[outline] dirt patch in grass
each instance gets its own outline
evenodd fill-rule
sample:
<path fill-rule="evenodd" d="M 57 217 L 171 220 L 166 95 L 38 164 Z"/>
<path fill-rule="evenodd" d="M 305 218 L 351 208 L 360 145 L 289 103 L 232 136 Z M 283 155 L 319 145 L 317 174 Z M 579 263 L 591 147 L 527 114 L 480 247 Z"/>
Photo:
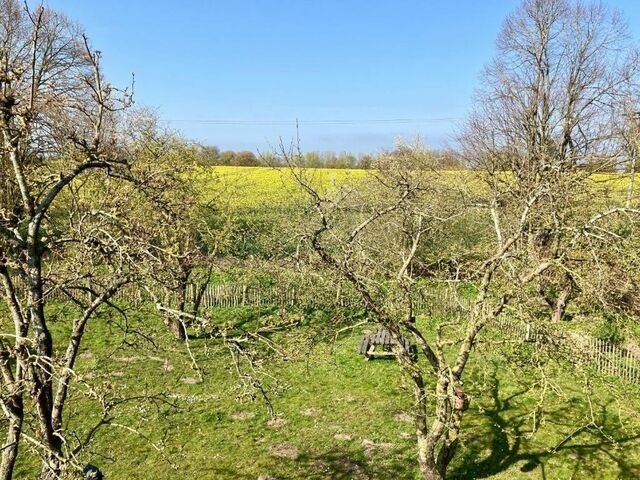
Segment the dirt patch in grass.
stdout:
<path fill-rule="evenodd" d="M 286 419 L 282 417 L 276 417 L 269 420 L 268 419 L 267 426 L 269 427 L 277 429 L 285 427 L 288 423 Z"/>
<path fill-rule="evenodd" d="M 295 446 L 284 443 L 272 445 L 268 449 L 268 453 L 273 456 L 280 458 L 283 458 L 295 460 L 299 457 L 299 451 Z"/>
<path fill-rule="evenodd" d="M 114 359 L 119 362 L 126 363 L 130 363 L 135 362 L 140 360 L 142 358 L 139 356 L 132 356 L 128 357 L 115 357 Z"/>
<path fill-rule="evenodd" d="M 236 421 L 244 421 L 249 420 L 255 418 L 256 414 L 255 412 L 249 411 L 240 411 L 242 412 L 238 412 L 231 414 L 231 418 Z"/>
<path fill-rule="evenodd" d="M 322 410 L 318 408 L 313 407 L 309 407 L 301 411 L 302 414 L 306 416 L 315 417 L 321 414 Z"/>
<path fill-rule="evenodd" d="M 365 455 L 369 456 L 373 454 L 376 450 L 380 449 L 385 450 L 389 450 L 393 448 L 395 444 L 384 442 L 375 442 L 368 439 L 364 439 L 361 444 L 364 449 Z"/>
<path fill-rule="evenodd" d="M 198 379 L 193 377 L 184 377 L 180 379 L 181 382 L 188 385 L 192 385 L 198 383 Z"/>
<path fill-rule="evenodd" d="M 400 412 L 396 414 L 393 417 L 395 421 L 405 423 L 411 423 L 414 421 L 413 417 L 409 414 L 405 412 Z"/>

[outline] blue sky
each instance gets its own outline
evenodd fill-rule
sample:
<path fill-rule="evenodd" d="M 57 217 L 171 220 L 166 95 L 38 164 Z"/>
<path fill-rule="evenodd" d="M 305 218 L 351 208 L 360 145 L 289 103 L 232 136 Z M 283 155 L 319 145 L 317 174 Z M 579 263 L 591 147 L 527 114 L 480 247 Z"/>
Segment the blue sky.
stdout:
<path fill-rule="evenodd" d="M 135 71 L 137 103 L 157 108 L 160 117 L 188 137 L 224 149 L 266 151 L 282 137 L 288 143 L 295 134 L 295 119 L 299 118 L 302 149 L 368 152 L 392 147 L 395 137 L 410 139 L 418 135 L 430 146 L 445 147 L 452 143 L 453 131 L 466 114 L 482 67 L 493 56 L 495 39 L 504 16 L 518 6 L 519 0 L 189 0 L 180 2 L 164 0 L 48 0 L 48 5 L 67 14 L 85 27 L 95 47 L 103 52 L 105 71 L 114 84 L 126 84 Z M 640 35 L 640 0 L 610 0 L 605 3 L 623 10 L 637 39 Z"/>

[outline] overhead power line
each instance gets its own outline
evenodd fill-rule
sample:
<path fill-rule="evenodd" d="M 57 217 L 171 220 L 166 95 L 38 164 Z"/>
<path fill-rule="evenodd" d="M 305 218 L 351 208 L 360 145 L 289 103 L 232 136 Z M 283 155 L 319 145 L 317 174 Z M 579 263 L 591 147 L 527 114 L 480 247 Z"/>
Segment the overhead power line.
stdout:
<path fill-rule="evenodd" d="M 251 126 L 285 126 L 306 125 L 310 126 L 317 125 L 343 125 L 376 124 L 415 124 L 420 123 L 451 122 L 459 119 L 455 117 L 430 117 L 428 118 L 402 118 L 380 119 L 332 119 L 310 120 L 299 119 L 287 120 L 265 120 L 233 119 L 171 119 L 166 121 L 180 123 L 187 123 L 211 125 L 228 125 Z"/>

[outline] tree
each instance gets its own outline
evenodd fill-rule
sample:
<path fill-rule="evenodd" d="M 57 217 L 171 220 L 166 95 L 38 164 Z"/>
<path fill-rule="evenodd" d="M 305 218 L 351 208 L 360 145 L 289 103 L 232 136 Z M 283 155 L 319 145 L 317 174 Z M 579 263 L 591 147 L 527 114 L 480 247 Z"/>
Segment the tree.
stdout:
<path fill-rule="evenodd" d="M 235 161 L 234 165 L 241 166 L 258 166 L 259 164 L 258 160 L 256 156 L 253 152 L 249 151 L 240 151 L 236 152 L 234 161 Z"/>
<path fill-rule="evenodd" d="M 231 165 L 235 165 L 235 161 L 236 153 L 230 150 L 225 150 L 219 154 L 219 164 L 227 166 Z"/>
<path fill-rule="evenodd" d="M 3 319 L 0 346 L 2 392 L 0 402 L 7 426 L 0 465 L 0 479 L 11 479 L 21 444 L 42 458 L 42 479 L 58 478 L 80 450 L 92 439 L 94 429 L 74 446 L 65 436 L 63 419 L 75 363 L 87 323 L 121 288 L 134 280 L 137 265 L 147 254 L 135 239 L 144 235 L 142 224 L 122 218 L 120 212 L 126 209 L 126 199 L 116 196 L 117 177 L 129 176 L 130 162 L 121 126 L 121 115 L 131 104 L 131 91 L 117 89 L 105 80 L 101 67 L 101 52 L 92 49 L 83 31 L 62 14 L 42 6 L 32 9 L 16 0 L 1 0 L 0 5 L 0 162 L 3 184 L 7 189 L 0 205 L 0 270 L 1 294 L 8 316 Z M 62 297 L 73 304 L 77 313 L 67 338 L 54 339 L 47 307 L 53 297 Z M 91 189 L 98 185 L 110 201 L 106 203 L 94 202 Z M 98 419 L 96 428 L 109 420 L 105 417 Z M 28 436 L 23 434 L 25 428 L 31 429 Z"/>
<path fill-rule="evenodd" d="M 317 260 L 339 279 L 348 282 L 358 294 L 371 321 L 384 326 L 398 342 L 403 335 L 411 336 L 427 363 L 415 362 L 402 348 L 396 347 L 397 358 L 414 389 L 418 463 L 424 479 L 443 479 L 458 447 L 466 403 L 464 375 L 475 345 L 489 325 L 501 323 L 508 308 L 510 317 L 540 321 L 563 319 L 569 300 L 580 290 L 599 282 L 602 277 L 589 272 L 604 267 L 597 260 L 630 229 L 630 216 L 640 212 L 620 204 L 615 195 L 594 188 L 583 166 L 595 158 L 618 163 L 624 150 L 618 127 L 624 122 L 622 106 L 634 89 L 637 64 L 619 17 L 602 6 L 558 0 L 526 0 L 505 22 L 498 41 L 498 56 L 486 70 L 476 109 L 462 134 L 465 160 L 475 169 L 450 174 L 440 171 L 438 157 L 404 146 L 380 158 L 368 183 L 344 190 L 320 193 L 299 166 L 300 152 L 282 152 L 299 183 L 309 195 L 317 220 L 304 235 Z M 442 283 L 455 285 L 462 277 L 473 284 L 475 292 L 471 308 L 458 318 L 432 319 L 426 326 L 415 321 L 414 300 L 425 272 Z M 469 231 L 480 226 L 467 254 L 453 258 L 428 245 L 434 239 L 448 237 L 465 246 L 465 229 Z M 532 302 L 540 297 L 549 304 L 550 315 L 536 319 Z"/>
<path fill-rule="evenodd" d="M 219 164 L 220 160 L 220 151 L 217 146 L 205 145 L 200 145 L 196 150 L 196 157 L 197 163 L 206 166 L 210 166 Z"/>
<path fill-rule="evenodd" d="M 600 4 L 587 4 L 565 0 L 525 0 L 519 9 L 506 19 L 497 42 L 498 55 L 486 69 L 473 113 L 461 138 L 468 162 L 482 172 L 492 192 L 496 226 L 509 224 L 508 210 L 517 215 L 532 199 L 531 192 L 539 192 L 535 202 L 536 214 L 527 224 L 527 262 L 546 259 L 555 263 L 539 280 L 539 291 L 556 321 L 563 318 L 569 301 L 581 290 L 577 281 L 579 264 L 585 264 L 562 249 L 571 237 L 567 232 L 579 228 L 588 218 L 611 206 L 606 198 L 597 198 L 598 193 L 590 185 L 591 167 L 597 165 L 598 171 L 613 170 L 625 163 L 628 142 L 623 138 L 621 126 L 628 125 L 628 104 L 637 98 L 638 56 L 630 41 L 627 29 L 619 14 Z M 613 209 L 608 215 L 621 215 L 623 210 Z"/>
<path fill-rule="evenodd" d="M 321 192 L 310 181 L 307 171 L 296 166 L 300 154 L 281 152 L 292 167 L 292 173 L 310 197 L 317 221 L 310 224 L 303 237 L 320 262 L 316 267 L 335 277 L 334 282 L 347 282 L 360 298 L 370 320 L 388 329 L 396 343 L 394 350 L 403 371 L 411 380 L 415 401 L 414 419 L 417 437 L 417 454 L 421 472 L 426 479 L 442 478 L 457 448 L 459 431 L 466 404 L 462 375 L 476 335 L 491 316 L 486 314 L 486 296 L 480 298 L 472 315 L 464 324 L 452 325 L 448 321 L 437 327 L 435 341 L 416 321 L 415 303 L 422 294 L 422 284 L 415 270 L 416 254 L 429 238 L 449 229 L 454 219 L 463 214 L 466 195 L 455 187 L 455 181 L 440 174 L 432 156 L 417 148 L 403 147 L 389 154 L 381 156 L 366 180 L 343 191 Z M 427 361 L 427 365 L 417 363 L 410 352 L 399 346 L 405 334 L 412 338 Z M 452 345 L 463 345 L 452 363 L 450 359 Z M 432 407 L 427 399 L 435 396 L 434 417 L 429 416 Z M 451 334 L 462 335 L 458 341 L 446 337 Z M 432 395 L 427 392 L 434 384 Z"/>
<path fill-rule="evenodd" d="M 205 204 L 205 196 L 194 179 L 197 172 L 194 168 L 202 154 L 201 148 L 181 138 L 177 133 L 160 129 L 155 115 L 142 111 L 132 115 L 135 124 L 127 129 L 136 134 L 129 143 L 130 156 L 136 160 L 125 178 L 126 197 L 133 206 L 123 210 L 123 215 L 146 225 L 147 238 L 139 238 L 140 243 L 145 245 L 149 255 L 141 267 L 147 288 L 159 307 L 171 307 L 182 313 L 187 313 L 188 289 L 191 283 L 198 283 L 199 288 L 194 294 L 193 308 L 189 315 L 198 315 L 199 303 L 210 278 L 214 261 L 227 230 L 224 225 L 212 225 L 218 212 L 214 208 L 219 195 L 226 193 L 211 189 Z M 165 314 L 165 322 L 176 338 L 184 341 L 187 337 L 186 325 L 179 317 Z"/>

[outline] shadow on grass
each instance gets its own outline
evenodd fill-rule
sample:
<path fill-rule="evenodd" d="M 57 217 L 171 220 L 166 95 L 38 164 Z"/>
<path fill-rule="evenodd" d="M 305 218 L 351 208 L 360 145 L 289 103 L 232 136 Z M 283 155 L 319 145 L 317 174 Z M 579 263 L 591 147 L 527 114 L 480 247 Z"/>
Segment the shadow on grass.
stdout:
<path fill-rule="evenodd" d="M 529 392 L 530 386 L 504 397 L 500 396 L 500 382 L 494 369 L 492 377 L 492 386 L 490 394 L 493 406 L 482 409 L 481 415 L 484 421 L 459 454 L 447 478 L 456 479 L 474 479 L 487 478 L 515 467 L 524 474 L 539 469 L 542 480 L 548 478 L 547 462 L 552 456 L 561 455 L 567 459 L 567 463 L 573 462 L 571 478 L 578 474 L 585 478 L 596 478 L 602 467 L 601 463 L 606 456 L 618 468 L 618 478 L 636 478 L 640 469 L 640 460 L 628 458 L 625 453 L 637 448 L 637 444 L 625 449 L 624 444 L 640 439 L 640 434 L 630 435 L 625 434 L 624 429 L 619 423 L 613 425 L 609 421 L 608 404 L 599 406 L 597 423 L 578 424 L 568 412 L 569 407 L 551 411 L 545 411 L 546 422 L 553 424 L 555 428 L 567 432 L 563 440 L 544 449 L 534 449 L 528 441 L 532 433 L 530 412 L 522 413 L 522 405 L 516 408 L 518 398 Z M 609 424 L 605 429 L 599 425 Z M 490 449 L 488 456 L 486 450 Z"/>
<path fill-rule="evenodd" d="M 412 457 L 407 453 L 408 447 L 394 448 L 394 452 L 391 456 L 388 451 L 372 451 L 368 454 L 344 450 L 332 449 L 317 455 L 302 455 L 297 461 L 304 465 L 306 470 L 304 478 L 320 480 L 330 478 L 334 480 L 364 480 L 374 478 L 385 478 L 394 479 L 413 478 L 415 473 L 415 462 L 402 460 Z M 390 462 L 384 462 L 383 459 L 394 459 Z"/>
<path fill-rule="evenodd" d="M 337 480 L 368 480 L 373 478 L 388 479 L 397 479 L 414 478 L 416 472 L 414 462 L 406 461 L 408 448 L 394 449 L 393 462 L 389 463 L 381 462 L 382 458 L 389 458 L 389 452 L 381 452 L 378 456 L 374 451 L 367 454 L 346 448 L 344 450 L 332 449 L 318 454 L 302 453 L 296 459 L 280 460 L 277 467 L 265 467 L 264 472 L 257 478 L 284 480 L 324 480 L 328 479 Z M 248 474 L 240 469 L 220 468 L 213 468 L 211 472 L 215 478 L 225 478 L 241 480 L 256 480 L 256 474 Z"/>

